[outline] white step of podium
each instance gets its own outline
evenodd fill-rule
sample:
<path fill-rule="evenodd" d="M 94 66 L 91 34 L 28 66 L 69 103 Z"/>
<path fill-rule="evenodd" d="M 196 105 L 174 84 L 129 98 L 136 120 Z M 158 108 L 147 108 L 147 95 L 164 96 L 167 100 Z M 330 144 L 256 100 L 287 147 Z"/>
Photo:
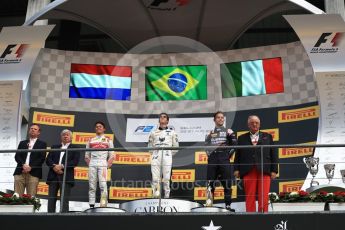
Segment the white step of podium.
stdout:
<path fill-rule="evenodd" d="M 221 213 L 225 212 L 227 213 L 231 213 L 230 211 L 224 208 L 218 207 L 197 207 L 199 208 L 195 208 L 191 209 L 191 212 L 206 213 Z"/>
<path fill-rule="evenodd" d="M 98 207 L 94 208 L 91 208 L 84 211 L 86 213 L 123 213 L 127 211 L 122 209 L 117 208 L 105 207 Z"/>

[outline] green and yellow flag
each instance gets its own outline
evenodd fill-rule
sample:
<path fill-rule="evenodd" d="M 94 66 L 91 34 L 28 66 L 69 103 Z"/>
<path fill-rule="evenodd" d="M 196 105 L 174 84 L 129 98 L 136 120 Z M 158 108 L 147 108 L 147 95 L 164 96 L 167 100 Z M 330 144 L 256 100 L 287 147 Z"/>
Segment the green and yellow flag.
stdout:
<path fill-rule="evenodd" d="M 207 70 L 206 66 L 170 66 L 168 67 L 146 67 L 146 101 L 157 101 L 180 100 L 207 100 Z"/>

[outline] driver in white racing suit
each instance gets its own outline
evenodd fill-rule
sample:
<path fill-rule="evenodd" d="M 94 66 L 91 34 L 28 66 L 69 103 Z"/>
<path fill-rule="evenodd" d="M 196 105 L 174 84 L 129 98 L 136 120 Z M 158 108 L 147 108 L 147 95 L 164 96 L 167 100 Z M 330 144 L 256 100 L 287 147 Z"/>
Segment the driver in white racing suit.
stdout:
<path fill-rule="evenodd" d="M 113 151 L 87 151 L 85 154 L 85 160 L 89 168 L 89 204 L 92 209 L 95 205 L 97 180 L 98 181 L 101 193 L 108 197 L 107 186 L 107 169 L 111 167 L 113 162 L 114 156 Z M 105 126 L 103 122 L 99 121 L 95 123 L 95 128 L 96 136 L 90 139 L 85 148 L 105 149 L 114 147 L 113 141 L 108 138 L 104 135 L 105 131 Z"/>
<path fill-rule="evenodd" d="M 154 198 L 160 197 L 160 182 L 162 175 L 163 177 L 164 198 L 169 198 L 170 194 L 170 185 L 172 162 L 172 156 L 176 154 L 178 150 L 156 150 L 154 151 L 150 151 L 152 154 L 151 162 L 152 184 L 152 193 Z M 159 116 L 159 127 L 155 130 L 150 133 L 148 143 L 148 147 L 178 147 L 178 137 L 175 131 L 167 126 L 169 121 L 169 116 L 165 113 L 161 113 Z"/>

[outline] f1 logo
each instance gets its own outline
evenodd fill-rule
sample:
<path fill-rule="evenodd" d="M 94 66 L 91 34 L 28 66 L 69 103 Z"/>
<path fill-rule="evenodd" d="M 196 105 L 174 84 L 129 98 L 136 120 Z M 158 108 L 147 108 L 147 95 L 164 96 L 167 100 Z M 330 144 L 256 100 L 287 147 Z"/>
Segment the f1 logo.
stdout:
<path fill-rule="evenodd" d="M 165 3 L 169 1 L 170 0 L 155 0 L 151 3 L 151 7 L 152 6 L 158 7 L 161 3 Z"/>
<path fill-rule="evenodd" d="M 321 34 L 321 35 L 318 40 L 314 46 L 315 47 L 320 47 L 321 44 L 326 43 L 332 36 L 330 35 L 335 34 L 332 39 L 331 41 L 332 45 L 332 47 L 334 47 L 338 46 L 341 39 L 344 33 L 345 32 L 337 32 L 335 33 L 325 33 Z"/>
<path fill-rule="evenodd" d="M 11 44 L 9 45 L 8 45 L 1 55 L 0 58 L 4 58 L 8 55 L 12 54 L 16 54 L 15 55 L 17 59 L 21 58 L 24 54 L 26 50 L 29 46 L 28 44 Z M 18 48 L 16 49 L 13 48 L 17 47 L 18 45 Z"/>
<path fill-rule="evenodd" d="M 168 0 L 154 0 L 151 4 L 151 6 L 158 7 L 160 7 L 158 6 L 162 3 L 168 3 L 169 1 L 169 3 L 172 1 Z M 179 6 L 183 6 L 188 4 L 190 0 L 175 0 L 175 3 Z"/>

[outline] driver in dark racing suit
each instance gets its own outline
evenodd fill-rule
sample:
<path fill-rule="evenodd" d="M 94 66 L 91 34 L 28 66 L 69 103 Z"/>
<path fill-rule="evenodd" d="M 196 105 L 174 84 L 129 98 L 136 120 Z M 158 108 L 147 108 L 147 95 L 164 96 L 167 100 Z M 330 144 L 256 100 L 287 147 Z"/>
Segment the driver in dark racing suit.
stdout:
<path fill-rule="evenodd" d="M 211 188 L 212 194 L 214 198 L 215 180 L 219 179 L 220 175 L 220 181 L 224 189 L 224 195 L 225 207 L 230 211 L 234 212 L 235 210 L 231 208 L 231 191 L 232 193 L 231 184 L 231 168 L 230 159 L 235 149 L 216 149 L 207 151 L 208 158 L 207 175 L 208 184 Z M 224 127 L 224 112 L 219 111 L 214 114 L 215 127 L 206 137 L 205 144 L 208 146 L 226 146 L 237 145 L 237 140 L 235 135 L 233 131 Z"/>

